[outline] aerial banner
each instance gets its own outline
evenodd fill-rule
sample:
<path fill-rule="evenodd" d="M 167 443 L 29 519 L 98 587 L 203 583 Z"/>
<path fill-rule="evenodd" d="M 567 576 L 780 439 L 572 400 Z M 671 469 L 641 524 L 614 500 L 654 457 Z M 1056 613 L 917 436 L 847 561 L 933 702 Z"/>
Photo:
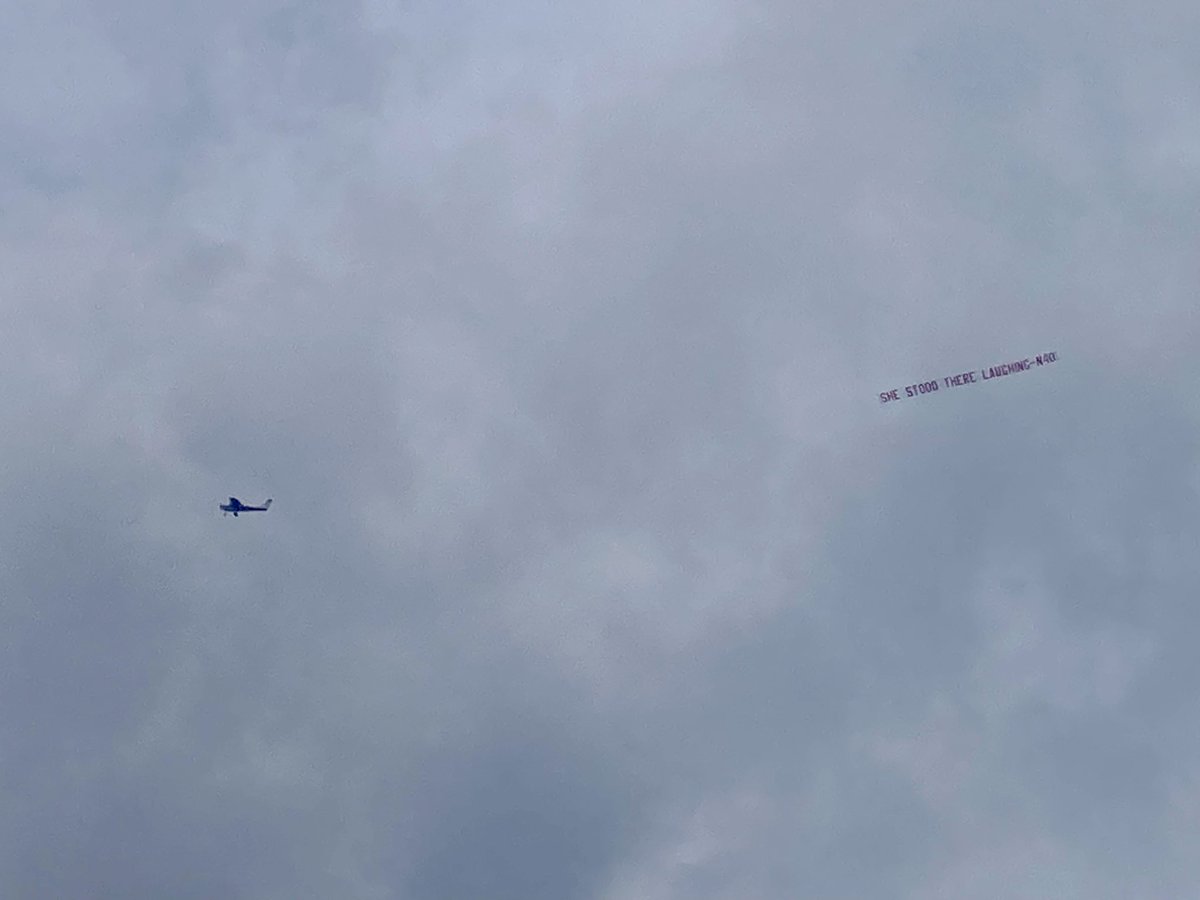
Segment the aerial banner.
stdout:
<path fill-rule="evenodd" d="M 895 388 L 879 393 L 880 403 L 887 403 L 934 393 L 943 388 L 948 389 L 961 387 L 1028 371 L 1035 367 L 1051 364 L 1057 361 L 1057 353 L 1051 352 L 1033 357 L 943 377 L 940 384 L 935 380 L 909 385 L 902 388 Z M 899 392 L 904 391 L 904 398 Z"/>

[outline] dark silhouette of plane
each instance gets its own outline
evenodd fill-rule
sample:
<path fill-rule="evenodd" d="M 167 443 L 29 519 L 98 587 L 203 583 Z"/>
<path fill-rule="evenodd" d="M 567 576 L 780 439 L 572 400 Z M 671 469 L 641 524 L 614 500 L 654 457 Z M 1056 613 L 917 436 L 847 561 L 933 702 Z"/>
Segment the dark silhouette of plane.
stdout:
<path fill-rule="evenodd" d="M 230 497 L 228 504 L 222 504 L 220 507 L 224 514 L 232 513 L 236 517 L 242 512 L 263 511 L 267 511 L 271 505 L 273 499 L 267 499 L 263 506 L 249 506 L 245 505 L 235 497 Z"/>

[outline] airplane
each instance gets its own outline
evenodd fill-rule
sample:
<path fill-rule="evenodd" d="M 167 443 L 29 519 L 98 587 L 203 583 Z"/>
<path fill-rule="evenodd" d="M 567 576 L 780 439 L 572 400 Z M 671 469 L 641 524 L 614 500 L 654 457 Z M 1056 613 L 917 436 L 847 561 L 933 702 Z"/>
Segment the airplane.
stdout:
<path fill-rule="evenodd" d="M 232 513 L 236 518 L 241 512 L 266 511 L 270 508 L 273 499 L 267 499 L 263 506 L 249 506 L 245 505 L 235 497 L 230 497 L 228 504 L 221 504 L 220 507 L 224 514 Z"/>

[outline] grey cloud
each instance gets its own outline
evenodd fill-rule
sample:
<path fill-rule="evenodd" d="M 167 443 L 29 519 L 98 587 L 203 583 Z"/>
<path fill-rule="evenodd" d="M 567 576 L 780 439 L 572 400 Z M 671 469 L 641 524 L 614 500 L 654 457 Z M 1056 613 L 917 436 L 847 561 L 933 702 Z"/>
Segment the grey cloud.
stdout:
<path fill-rule="evenodd" d="M 1187 58 L 1162 52 L 1163 94 L 1137 67 L 1186 16 L 1161 3 L 1138 16 L 1101 10 L 1082 33 L 1073 14 L 930 4 L 845 7 L 608 6 L 575 23 L 561 10 L 356 5 L 119 6 L 35 23 L 29 46 L 70 47 L 88 117 L 54 106 L 55 54 L 26 52 L 29 91 L 4 94 L 11 132 L 0 180 L 13 213 L 0 236 L 7 281 L 4 410 L 0 589 L 4 630 L 0 884 L 18 896 L 686 897 L 1177 896 L 1190 879 L 1194 654 L 1195 340 L 1188 190 Z M 876 390 L 1056 349 L 1055 366 L 881 408 Z M 223 521 L 215 504 L 229 494 L 277 501 L 269 516 Z"/>

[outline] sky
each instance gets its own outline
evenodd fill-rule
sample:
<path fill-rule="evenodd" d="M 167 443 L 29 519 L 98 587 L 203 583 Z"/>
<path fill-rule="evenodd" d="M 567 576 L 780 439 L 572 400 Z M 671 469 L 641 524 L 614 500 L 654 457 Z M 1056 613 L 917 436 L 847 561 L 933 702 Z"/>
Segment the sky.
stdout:
<path fill-rule="evenodd" d="M 9 3 L 0 40 L 0 896 L 29 897 L 429 900 L 1090 900 L 1191 897 L 1200 878 L 1199 455 L 1200 11 L 1181 0 L 1125 4 L 616 0 L 595 4 L 244 0 Z M 903 387 L 1049 353 L 1053 364 L 909 399 Z M 230 496 L 275 503 L 269 513 L 223 518 L 216 506 Z"/>

